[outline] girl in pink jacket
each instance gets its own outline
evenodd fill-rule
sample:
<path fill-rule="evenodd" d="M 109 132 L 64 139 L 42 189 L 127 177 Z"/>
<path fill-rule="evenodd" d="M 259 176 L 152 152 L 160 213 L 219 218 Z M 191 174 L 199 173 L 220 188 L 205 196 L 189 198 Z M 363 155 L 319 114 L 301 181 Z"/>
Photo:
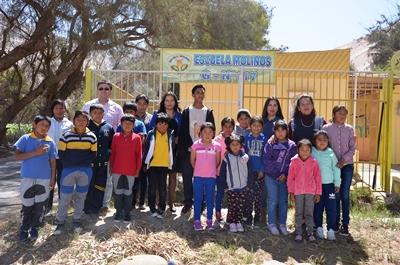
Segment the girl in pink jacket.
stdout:
<path fill-rule="evenodd" d="M 313 234 L 313 219 L 314 203 L 318 203 L 320 200 L 320 196 L 322 193 L 322 181 L 321 174 L 318 162 L 311 154 L 312 143 L 307 139 L 303 139 L 298 142 L 297 146 L 298 154 L 293 157 L 290 164 L 287 181 L 288 187 L 288 191 L 290 195 L 290 199 L 295 202 L 295 231 L 296 233 L 295 242 L 302 242 L 302 227 L 303 217 L 304 215 L 307 228 L 307 232 L 309 241 L 314 243 L 316 240 Z"/>

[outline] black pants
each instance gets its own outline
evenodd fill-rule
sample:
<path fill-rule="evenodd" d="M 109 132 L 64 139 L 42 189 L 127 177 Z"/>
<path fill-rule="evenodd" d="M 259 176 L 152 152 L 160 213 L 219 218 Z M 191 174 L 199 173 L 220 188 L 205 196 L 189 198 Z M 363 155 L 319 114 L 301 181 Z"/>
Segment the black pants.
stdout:
<path fill-rule="evenodd" d="M 190 162 L 190 152 L 187 152 L 187 156 L 181 159 L 182 167 L 183 189 L 184 187 L 184 205 L 187 206 L 192 206 L 193 204 L 193 174 L 194 170 Z"/>
<path fill-rule="evenodd" d="M 162 211 L 165 211 L 166 205 L 166 197 L 167 193 L 166 186 L 166 180 L 168 171 L 168 167 L 150 167 L 148 170 L 149 189 L 148 192 L 148 201 L 150 209 L 155 210 L 156 200 L 156 192 L 158 188 L 159 203 L 158 201 L 158 209 Z"/>
<path fill-rule="evenodd" d="M 58 190 L 58 198 L 60 198 L 60 184 L 61 174 L 63 169 L 63 165 L 60 159 L 56 159 L 56 179 Z M 51 189 L 53 190 L 50 190 L 48 202 L 46 208 L 46 212 L 50 211 L 51 210 L 53 205 L 54 191 L 56 189 Z"/>
<path fill-rule="evenodd" d="M 92 168 L 93 175 L 92 176 L 91 182 L 89 185 L 88 194 L 87 192 L 84 208 L 84 212 L 87 214 L 95 214 L 99 213 L 100 209 L 102 208 L 104 195 L 107 179 L 107 165 L 101 166 L 96 166 Z"/>
<path fill-rule="evenodd" d="M 144 205 L 146 197 L 147 190 L 148 184 L 147 173 L 145 172 L 141 169 L 139 173 L 139 177 L 135 179 L 135 182 L 133 188 L 132 187 L 133 195 L 132 206 L 135 206 L 137 201 L 137 199 L 139 192 L 139 188 L 140 190 L 139 204 L 143 204 Z"/>

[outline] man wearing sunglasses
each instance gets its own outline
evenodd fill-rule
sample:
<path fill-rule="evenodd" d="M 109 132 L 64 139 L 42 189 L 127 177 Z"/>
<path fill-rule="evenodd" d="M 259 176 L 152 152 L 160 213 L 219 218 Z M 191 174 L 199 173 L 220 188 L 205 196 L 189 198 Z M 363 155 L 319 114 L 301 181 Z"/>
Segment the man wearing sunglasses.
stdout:
<path fill-rule="evenodd" d="M 115 131 L 123 115 L 123 111 L 121 106 L 110 99 L 112 89 L 112 85 L 109 81 L 105 80 L 100 80 L 97 85 L 97 94 L 98 98 L 89 101 L 84 105 L 83 110 L 89 113 L 91 105 L 99 103 L 103 105 L 104 109 L 104 120 L 113 126 Z"/>

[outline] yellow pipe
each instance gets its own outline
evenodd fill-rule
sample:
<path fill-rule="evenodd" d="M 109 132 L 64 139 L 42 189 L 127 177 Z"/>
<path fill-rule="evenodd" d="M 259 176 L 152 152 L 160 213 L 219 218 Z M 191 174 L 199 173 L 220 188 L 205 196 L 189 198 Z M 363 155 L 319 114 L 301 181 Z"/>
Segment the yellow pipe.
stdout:
<path fill-rule="evenodd" d="M 387 159 L 386 172 L 385 190 L 387 194 L 390 192 L 391 178 L 391 170 L 392 148 L 392 127 L 393 113 L 392 106 L 393 98 L 394 80 L 394 76 L 393 69 L 390 73 L 390 78 L 388 90 L 388 97 L 387 101 L 388 107 L 387 105 L 388 113 L 388 118 L 387 122 L 388 126 L 387 135 L 387 142 L 386 140 L 387 148 Z"/>

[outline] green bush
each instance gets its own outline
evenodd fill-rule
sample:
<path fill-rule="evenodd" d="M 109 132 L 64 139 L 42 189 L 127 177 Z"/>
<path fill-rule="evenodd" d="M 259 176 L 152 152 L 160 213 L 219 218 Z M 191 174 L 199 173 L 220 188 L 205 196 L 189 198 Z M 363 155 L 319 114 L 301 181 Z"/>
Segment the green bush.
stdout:
<path fill-rule="evenodd" d="M 14 144 L 22 135 L 27 134 L 32 132 L 32 125 L 30 124 L 18 124 L 12 123 L 14 124 L 9 124 L 5 127 L 7 127 L 6 138 L 7 142 Z"/>

